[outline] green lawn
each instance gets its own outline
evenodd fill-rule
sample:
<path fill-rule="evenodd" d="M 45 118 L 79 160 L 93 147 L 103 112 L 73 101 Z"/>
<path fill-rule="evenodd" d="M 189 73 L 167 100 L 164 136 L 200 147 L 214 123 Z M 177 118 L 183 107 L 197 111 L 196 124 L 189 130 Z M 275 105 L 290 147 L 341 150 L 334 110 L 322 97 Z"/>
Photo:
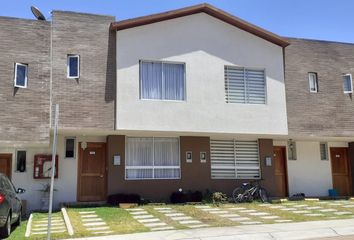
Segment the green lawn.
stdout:
<path fill-rule="evenodd" d="M 260 203 L 251 203 L 233 204 L 229 203 L 216 206 L 209 204 L 204 205 L 213 208 L 219 208 L 233 214 L 237 214 L 241 217 L 248 217 L 252 221 L 259 222 L 263 224 L 270 224 L 277 222 L 273 219 L 265 219 L 260 216 L 255 216 L 237 209 L 231 208 L 244 208 L 247 210 L 254 210 L 257 212 L 267 213 L 272 216 L 276 216 L 283 220 L 290 220 L 293 222 L 322 220 L 345 219 L 354 218 L 354 201 L 298 201 L 296 202 L 288 202 L 264 205 Z M 68 208 L 67 211 L 74 229 L 74 237 L 83 237 L 92 236 L 92 233 L 86 230 L 81 220 L 79 211 L 93 211 L 106 222 L 113 234 L 123 234 L 143 232 L 147 232 L 151 230 L 133 218 L 131 214 L 126 210 L 115 207 L 98 207 L 96 208 Z M 241 225 L 241 222 L 233 221 L 225 217 L 221 217 L 216 214 L 210 213 L 201 209 L 197 208 L 193 205 L 150 205 L 138 206 L 168 225 L 174 227 L 174 229 L 186 229 L 189 225 L 184 225 L 160 212 L 154 208 L 161 207 L 171 208 L 178 213 L 182 213 L 212 227 L 231 226 Z M 296 209 L 302 211 L 309 207 L 321 207 L 321 210 L 326 209 L 334 209 L 338 212 L 348 212 L 351 214 L 345 215 L 338 215 L 333 212 L 321 212 L 320 209 L 314 209 L 308 210 L 314 214 L 322 214 L 322 216 L 305 216 L 305 214 L 294 213 L 293 211 L 285 211 L 269 207 L 272 206 L 279 206 L 285 208 L 293 208 L 292 203 L 296 203 Z M 25 220 L 20 227 L 16 228 L 9 239 L 13 240 L 24 239 L 24 236 L 27 222 Z M 53 234 L 53 239 L 61 239 L 70 237 L 66 232 L 59 234 Z M 33 213 L 33 221 L 46 217 L 46 214 L 40 213 Z M 30 240 L 34 240 L 45 239 L 47 235 L 31 235 Z M 53 216 L 60 216 L 62 212 L 57 212 Z M 338 203 L 342 204 L 338 206 L 332 205 Z M 297 205 L 308 205 L 303 207 Z"/>

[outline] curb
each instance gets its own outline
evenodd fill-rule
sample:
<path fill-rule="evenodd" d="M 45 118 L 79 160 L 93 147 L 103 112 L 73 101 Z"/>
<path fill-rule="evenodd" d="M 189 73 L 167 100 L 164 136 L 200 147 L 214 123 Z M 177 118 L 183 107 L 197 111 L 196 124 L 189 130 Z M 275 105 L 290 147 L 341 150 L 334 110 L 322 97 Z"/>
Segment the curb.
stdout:
<path fill-rule="evenodd" d="M 32 220 L 33 216 L 31 213 L 27 223 L 26 228 L 25 237 L 29 238 L 28 237 L 30 236 L 31 228 Z"/>
<path fill-rule="evenodd" d="M 65 208 L 63 208 L 65 207 L 61 208 L 61 210 L 64 220 L 66 226 L 68 231 L 68 233 L 70 236 L 74 235 L 74 231 L 69 218 L 67 212 Z"/>

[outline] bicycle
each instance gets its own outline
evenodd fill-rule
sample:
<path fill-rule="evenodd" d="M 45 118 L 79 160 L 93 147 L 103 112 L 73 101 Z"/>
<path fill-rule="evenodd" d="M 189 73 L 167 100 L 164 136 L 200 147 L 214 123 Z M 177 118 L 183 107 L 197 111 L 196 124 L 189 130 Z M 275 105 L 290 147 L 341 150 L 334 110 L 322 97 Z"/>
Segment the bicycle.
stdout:
<path fill-rule="evenodd" d="M 247 202 L 251 202 L 256 199 L 260 199 L 263 202 L 268 202 L 268 196 L 267 192 L 264 188 L 260 186 L 260 180 L 256 180 L 248 183 L 243 183 L 241 187 L 234 189 L 232 195 L 235 202 L 236 203 Z"/>

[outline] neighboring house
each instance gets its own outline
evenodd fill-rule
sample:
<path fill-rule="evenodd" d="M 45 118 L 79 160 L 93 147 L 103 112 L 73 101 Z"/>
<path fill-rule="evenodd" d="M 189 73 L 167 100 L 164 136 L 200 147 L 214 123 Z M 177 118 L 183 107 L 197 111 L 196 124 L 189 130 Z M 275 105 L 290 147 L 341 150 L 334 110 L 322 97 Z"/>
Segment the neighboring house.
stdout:
<path fill-rule="evenodd" d="M 354 44 L 302 39 L 287 39 L 290 43 L 285 52 L 285 70 L 288 121 L 289 125 L 289 139 L 293 139 L 294 153 L 294 160 L 288 160 L 288 173 L 290 193 L 303 192 L 307 195 L 323 196 L 328 194 L 328 189 L 335 188 L 342 195 L 353 195 L 353 179 L 350 172 L 354 172 L 354 103 L 352 99 L 353 88 L 352 77 L 354 73 Z M 288 144 L 284 142 L 279 144 Z"/>
<path fill-rule="evenodd" d="M 271 196 L 280 197 L 302 192 L 315 196 L 325 196 L 332 186 L 330 161 L 321 161 L 320 153 L 329 158 L 329 147 L 347 146 L 350 141 L 350 125 L 351 113 L 345 110 L 350 104 L 347 93 L 340 92 L 342 73 L 349 73 L 354 70 L 346 51 L 353 51 L 353 45 L 333 44 L 333 49 L 340 48 L 344 52 L 333 50 L 339 60 L 331 60 L 332 56 L 319 57 L 318 51 L 329 55 L 324 48 L 310 47 L 311 41 L 285 39 L 206 4 L 118 22 L 113 17 L 58 11 L 53 12 L 51 22 L 0 17 L 0 48 L 6 57 L 0 57 L 0 105 L 5 113 L 0 115 L 0 170 L 11 176 L 15 184 L 28 190 L 22 197 L 27 200 L 28 209 L 36 209 L 46 206 L 39 191 L 48 180 L 40 178 L 49 176 L 51 147 L 55 104 L 59 104 L 58 172 L 55 182 L 55 207 L 63 202 L 90 201 L 105 201 L 108 195 L 118 193 L 135 193 L 152 200 L 168 199 L 171 193 L 178 190 L 221 191 L 229 194 L 244 181 L 261 179 Z M 317 72 L 318 94 L 308 93 L 308 72 Z M 326 79 L 323 88 L 329 94 L 337 89 L 335 103 L 321 95 L 321 78 Z M 326 74 L 340 71 L 337 87 Z M 322 107 L 337 116 L 335 122 L 323 112 Z M 334 61 L 333 72 L 326 68 L 329 61 Z M 317 119 L 318 115 L 328 119 Z M 320 97 L 314 103 L 315 95 Z M 19 85 L 14 85 L 14 77 Z M 329 130 L 325 124 L 332 126 Z"/>

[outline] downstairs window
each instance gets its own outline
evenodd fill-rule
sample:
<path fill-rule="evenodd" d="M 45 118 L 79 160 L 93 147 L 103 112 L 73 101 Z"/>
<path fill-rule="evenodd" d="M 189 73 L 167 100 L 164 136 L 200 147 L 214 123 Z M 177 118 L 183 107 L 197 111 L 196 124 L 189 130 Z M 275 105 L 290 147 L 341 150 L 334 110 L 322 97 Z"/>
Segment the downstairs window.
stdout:
<path fill-rule="evenodd" d="M 129 137 L 126 141 L 126 153 L 125 176 L 127 180 L 156 179 L 180 179 L 180 165 L 179 142 L 179 138 L 145 138 Z"/>

